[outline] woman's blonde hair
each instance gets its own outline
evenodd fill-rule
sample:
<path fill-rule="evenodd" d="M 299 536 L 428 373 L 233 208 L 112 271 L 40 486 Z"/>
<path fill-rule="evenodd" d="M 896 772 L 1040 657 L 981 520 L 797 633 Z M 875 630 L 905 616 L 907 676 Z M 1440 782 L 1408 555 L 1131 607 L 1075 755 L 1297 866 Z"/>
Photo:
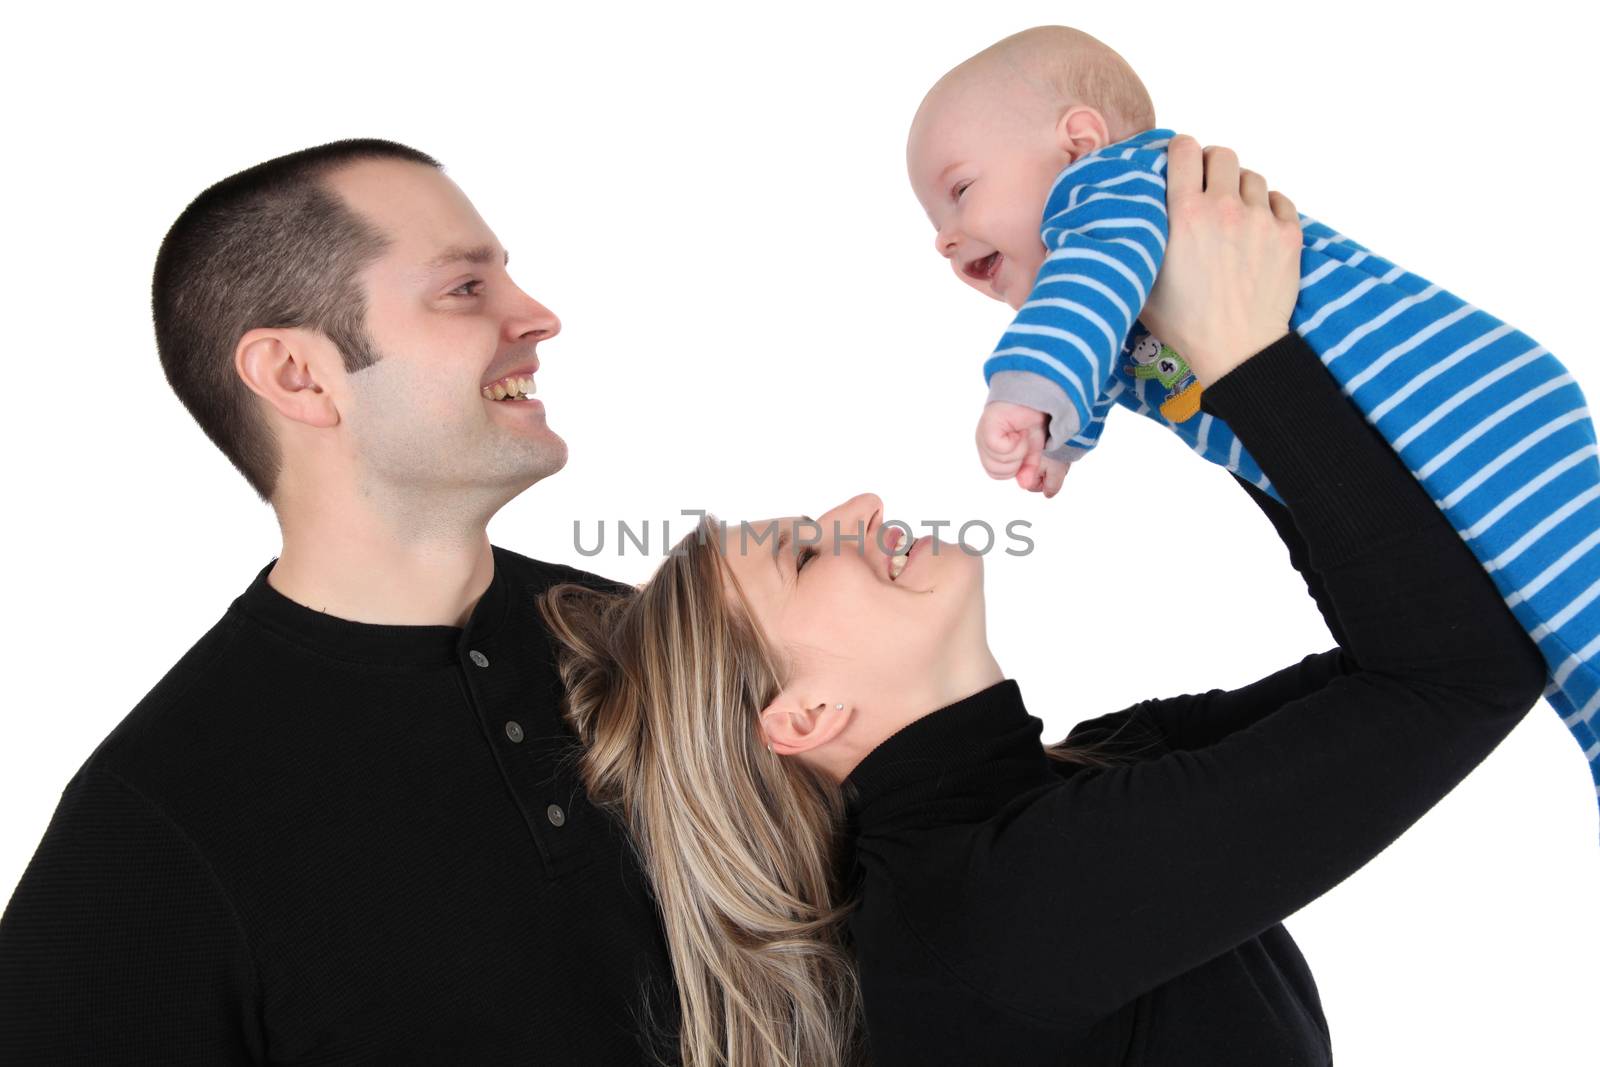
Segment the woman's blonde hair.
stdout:
<path fill-rule="evenodd" d="M 709 514 L 671 552 L 648 583 L 636 590 L 610 592 L 567 582 L 543 592 L 538 604 L 556 640 L 568 721 L 583 744 L 579 774 L 592 801 L 624 821 L 663 920 L 682 1015 L 677 1038 L 683 1067 L 853 1067 L 868 1063 L 854 960 L 845 940 L 844 922 L 854 904 L 843 882 L 845 796 L 839 786 L 799 760 L 779 758 L 764 748 L 758 714 L 782 691 L 782 660 L 765 641 L 735 576 L 721 564 L 722 526 Z M 1099 762 L 1058 746 L 1051 758 Z"/>

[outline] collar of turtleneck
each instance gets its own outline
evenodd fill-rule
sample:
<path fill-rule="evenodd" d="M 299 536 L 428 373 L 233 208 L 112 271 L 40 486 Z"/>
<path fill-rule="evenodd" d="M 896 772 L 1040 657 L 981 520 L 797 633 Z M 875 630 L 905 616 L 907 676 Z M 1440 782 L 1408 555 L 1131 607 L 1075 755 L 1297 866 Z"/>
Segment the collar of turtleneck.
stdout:
<path fill-rule="evenodd" d="M 1049 781 L 1053 776 L 1041 744 L 1042 721 L 1027 712 L 1016 680 L 1005 679 L 907 724 L 868 753 L 843 782 L 848 814 L 859 833 L 870 834 L 901 813 L 931 805 L 950 809 L 953 816 L 963 808 L 977 815 L 1032 784 Z"/>

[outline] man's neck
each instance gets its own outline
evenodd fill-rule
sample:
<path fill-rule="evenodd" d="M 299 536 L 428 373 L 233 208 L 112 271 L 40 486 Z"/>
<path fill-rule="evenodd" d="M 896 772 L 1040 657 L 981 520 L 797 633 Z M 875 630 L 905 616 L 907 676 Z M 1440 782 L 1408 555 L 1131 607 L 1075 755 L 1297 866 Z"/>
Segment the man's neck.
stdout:
<path fill-rule="evenodd" d="M 494 562 L 486 527 L 487 517 L 454 527 L 446 523 L 393 523 L 369 513 L 325 508 L 295 508 L 293 514 L 278 513 L 283 532 L 283 548 L 267 579 L 274 589 L 298 603 L 350 621 L 396 625 L 464 625 L 493 578 Z"/>

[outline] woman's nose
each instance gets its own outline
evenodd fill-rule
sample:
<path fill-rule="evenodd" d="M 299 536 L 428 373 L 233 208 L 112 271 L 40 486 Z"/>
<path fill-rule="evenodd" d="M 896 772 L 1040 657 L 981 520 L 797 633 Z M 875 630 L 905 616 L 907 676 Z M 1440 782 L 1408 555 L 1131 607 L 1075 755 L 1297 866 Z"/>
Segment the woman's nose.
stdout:
<path fill-rule="evenodd" d="M 850 498 L 819 517 L 822 543 L 827 544 L 839 542 L 841 549 L 854 546 L 861 547 L 871 543 L 868 533 L 874 514 L 882 514 L 882 501 L 876 494 L 863 493 Z"/>

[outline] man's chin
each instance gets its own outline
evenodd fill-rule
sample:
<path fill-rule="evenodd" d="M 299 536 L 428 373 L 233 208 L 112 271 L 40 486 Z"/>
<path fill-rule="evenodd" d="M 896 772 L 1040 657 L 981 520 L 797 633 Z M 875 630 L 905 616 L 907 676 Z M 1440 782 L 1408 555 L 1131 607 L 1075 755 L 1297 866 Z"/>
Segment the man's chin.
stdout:
<path fill-rule="evenodd" d="M 480 485 L 493 489 L 508 499 L 563 469 L 569 459 L 566 441 L 553 433 L 546 433 L 536 440 L 528 439 L 516 442 L 500 441 L 491 454 L 485 455 L 477 468 L 481 475 Z"/>
<path fill-rule="evenodd" d="M 522 482 L 524 489 L 555 474 L 566 466 L 568 459 L 568 447 L 565 440 L 551 432 L 545 443 L 547 447 L 528 457 L 529 461 L 524 468 Z"/>

